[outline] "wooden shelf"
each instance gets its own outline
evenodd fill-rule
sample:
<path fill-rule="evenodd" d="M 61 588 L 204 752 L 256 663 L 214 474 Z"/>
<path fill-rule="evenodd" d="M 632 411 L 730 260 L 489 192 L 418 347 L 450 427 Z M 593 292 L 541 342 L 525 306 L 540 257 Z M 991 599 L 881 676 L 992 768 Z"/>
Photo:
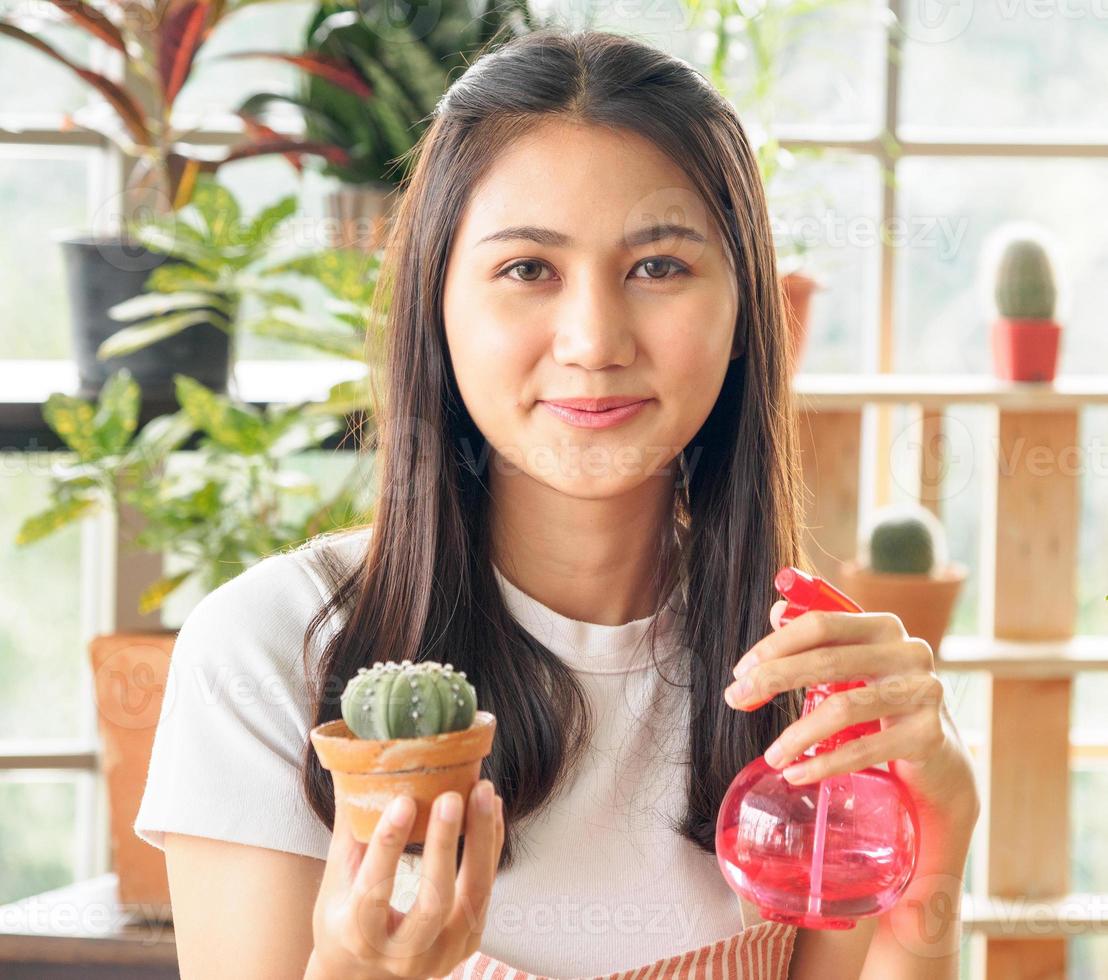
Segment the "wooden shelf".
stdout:
<path fill-rule="evenodd" d="M 0 907 L 0 975 L 8 976 L 6 964 L 79 964 L 85 968 L 95 965 L 111 966 L 119 977 L 134 975 L 135 970 L 146 967 L 148 976 L 162 976 L 153 969 L 163 968 L 166 976 L 175 975 L 176 961 L 175 939 L 168 907 L 140 908 L 119 904 L 116 877 L 113 872 L 37 895 Z M 36 976 L 48 976 L 44 966 Z"/>
<path fill-rule="evenodd" d="M 997 938 L 1042 939 L 1074 938 L 1091 933 L 1108 933 L 1108 895 L 1087 893 L 1072 893 L 1050 898 L 1005 898 L 967 894 L 962 898 L 962 921 L 964 930 Z"/>
<path fill-rule="evenodd" d="M 944 638 L 936 662 L 937 669 L 959 671 L 986 671 L 996 676 L 1029 679 L 1044 679 L 1069 677 L 1078 672 L 1108 670 L 1108 635 L 1084 635 L 1056 641 L 1018 641 L 966 635 L 951 635 Z"/>
<path fill-rule="evenodd" d="M 1090 404 L 1108 404 L 1108 376 L 1100 374 L 1060 376 L 1050 383 L 1005 382 L 985 374 L 947 374 L 925 375 L 895 374 L 831 374 L 797 373 L 793 386 L 803 409 L 822 411 L 857 409 L 872 403 L 898 404 L 913 403 L 928 408 L 941 408 L 951 404 L 984 403 L 1011 410 L 1074 410 Z"/>

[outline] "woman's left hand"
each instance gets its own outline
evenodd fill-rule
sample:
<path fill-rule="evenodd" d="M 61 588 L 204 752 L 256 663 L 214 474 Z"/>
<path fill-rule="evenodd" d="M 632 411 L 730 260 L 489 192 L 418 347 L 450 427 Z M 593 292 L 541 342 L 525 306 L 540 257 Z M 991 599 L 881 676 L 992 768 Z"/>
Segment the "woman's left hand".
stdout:
<path fill-rule="evenodd" d="M 765 753 L 767 763 L 777 769 L 790 764 L 809 746 L 851 725 L 879 719 L 882 731 L 858 738 L 804 762 L 801 769 L 785 768 L 785 778 L 796 784 L 814 782 L 831 775 L 846 773 L 884 762 L 907 787 L 923 816 L 948 817 L 957 811 L 976 814 L 979 805 L 971 760 L 946 706 L 931 647 L 924 639 L 909 636 L 898 616 L 883 612 L 852 613 L 809 610 L 783 626 L 779 619 L 787 604 L 782 598 L 771 607 L 770 620 L 774 630 L 748 650 L 734 670 L 737 680 L 725 690 L 726 703 L 740 710 L 755 710 L 778 693 L 819 683 L 866 680 L 865 686 L 832 694 L 809 713 L 787 727 Z"/>

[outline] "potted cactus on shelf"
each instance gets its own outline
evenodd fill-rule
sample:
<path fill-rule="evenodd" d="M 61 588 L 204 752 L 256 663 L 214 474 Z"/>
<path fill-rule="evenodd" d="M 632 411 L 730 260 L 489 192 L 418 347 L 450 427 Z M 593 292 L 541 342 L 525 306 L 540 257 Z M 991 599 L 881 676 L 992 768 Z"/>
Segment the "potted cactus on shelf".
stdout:
<path fill-rule="evenodd" d="M 1058 294 L 1054 264 L 1041 227 L 1022 224 L 1007 227 L 997 234 L 992 246 L 998 257 L 994 260 L 993 293 L 996 314 L 990 329 L 990 343 L 995 375 L 1004 381 L 1052 382 L 1055 376 L 1061 336 L 1061 326 L 1055 319 Z"/>
<path fill-rule="evenodd" d="M 318 725 L 309 734 L 322 766 L 332 773 L 336 805 L 345 808 L 355 840 L 368 842 L 385 808 L 396 795 L 408 794 L 416 801 L 416 816 L 407 842 L 423 843 L 435 797 L 452 790 L 460 794 L 464 802 L 480 777 L 481 760 L 490 753 L 497 720 L 491 713 L 477 709 L 476 692 L 463 671 L 455 671 L 450 663 L 403 661 L 376 662 L 371 668 L 362 667 L 348 682 L 341 697 L 341 718 Z"/>
<path fill-rule="evenodd" d="M 877 511 L 861 534 L 858 559 L 841 563 L 837 584 L 868 611 L 889 611 L 898 615 L 910 635 L 921 637 L 929 643 L 936 658 L 967 571 L 965 564 L 947 561 L 946 537 L 942 525 L 932 513 L 919 504 L 888 506 Z"/>

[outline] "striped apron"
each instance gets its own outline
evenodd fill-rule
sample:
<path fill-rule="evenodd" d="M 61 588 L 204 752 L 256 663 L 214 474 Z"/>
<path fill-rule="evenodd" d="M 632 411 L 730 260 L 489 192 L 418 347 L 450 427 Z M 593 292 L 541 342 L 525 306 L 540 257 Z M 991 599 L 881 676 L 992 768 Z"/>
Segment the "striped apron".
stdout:
<path fill-rule="evenodd" d="M 762 919 L 753 904 L 741 899 L 745 927 L 734 935 L 691 950 L 630 969 L 588 978 L 573 978 L 573 980 L 786 980 L 797 926 Z M 457 966 L 447 977 L 432 980 L 556 980 L 518 969 L 479 951 Z"/>

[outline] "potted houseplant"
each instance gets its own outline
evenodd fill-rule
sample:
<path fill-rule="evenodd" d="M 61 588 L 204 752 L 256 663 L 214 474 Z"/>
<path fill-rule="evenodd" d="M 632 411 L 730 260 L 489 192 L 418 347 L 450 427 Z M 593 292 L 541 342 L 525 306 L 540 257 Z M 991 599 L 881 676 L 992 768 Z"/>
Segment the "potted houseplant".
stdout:
<path fill-rule="evenodd" d="M 435 798 L 444 792 L 457 791 L 465 801 L 480 777 L 481 760 L 491 752 L 496 723 L 495 715 L 477 709 L 476 693 L 463 671 L 455 672 L 451 664 L 406 661 L 377 662 L 370 668 L 362 667 L 348 682 L 341 697 L 341 718 L 314 727 L 309 735 L 322 766 L 332 773 L 336 807 L 344 807 L 355 839 L 367 843 L 388 803 L 397 795 L 408 794 L 416 801 L 416 812 L 407 843 L 423 843 Z"/>
<path fill-rule="evenodd" d="M 113 369 L 126 368 L 147 392 L 172 393 L 171 374 L 186 373 L 221 391 L 226 375 L 228 336 L 215 324 L 198 322 L 186 335 L 162 338 L 146 350 L 120 356 L 112 366 L 95 357 L 103 342 L 121 327 L 107 313 L 109 308 L 139 294 L 150 270 L 179 260 L 152 252 L 130 235 L 131 222 L 150 214 L 167 214 L 187 203 L 199 173 L 214 172 L 221 164 L 251 156 L 280 152 L 296 162 L 305 154 L 320 155 L 338 164 L 346 157 L 341 148 L 271 133 L 212 158 L 188 143 L 189 133 L 172 119 L 175 102 L 191 76 L 196 56 L 216 28 L 229 16 L 250 2 L 212 3 L 207 0 L 151 0 L 150 5 L 118 4 L 95 5 L 84 0 L 54 0 L 56 17 L 64 17 L 111 50 L 122 66 L 118 76 L 96 71 L 69 58 L 41 36 L 41 19 L 9 14 L 0 17 L 0 36 L 18 40 L 72 70 L 104 100 L 73 115 L 71 123 L 100 133 L 130 161 L 127 181 L 119 199 L 99 207 L 95 228 L 87 232 L 61 233 L 72 315 L 71 331 L 79 379 L 79 395 L 94 397 Z"/>
<path fill-rule="evenodd" d="M 339 181 L 327 200 L 333 234 L 328 243 L 337 247 L 380 248 L 398 203 L 400 181 L 407 175 L 403 164 L 431 120 L 438 100 L 480 49 L 501 32 L 519 35 L 534 29 L 536 22 L 525 0 L 480 0 L 476 6 L 466 0 L 446 0 L 432 7 L 417 7 L 410 18 L 399 22 L 387 4 L 324 0 L 307 26 L 302 56 L 262 51 L 240 52 L 224 56 L 238 58 L 262 57 L 284 60 L 303 70 L 303 85 L 297 96 L 262 92 L 247 99 L 238 110 L 250 130 L 264 138 L 272 132 L 263 120 L 272 105 L 294 105 L 301 114 L 308 140 L 343 149 L 343 157 L 324 158 L 324 173 Z"/>
<path fill-rule="evenodd" d="M 336 249 L 278 259 L 273 254 L 284 224 L 296 211 L 295 196 L 284 197 L 246 221 L 234 196 L 211 177 L 200 177 L 188 204 L 170 217 L 155 216 L 133 226 L 136 239 L 151 250 L 174 257 L 179 264 L 155 269 L 146 281 L 147 292 L 110 308 L 109 315 L 127 326 L 104 342 L 98 357 L 112 357 L 129 353 L 212 320 L 234 343 L 241 333 L 250 333 L 294 343 L 366 364 L 368 344 L 380 336 L 367 330 L 367 308 L 378 278 L 379 254 Z M 330 293 L 330 308 L 316 313 L 305 313 L 300 297 L 285 286 L 282 276 L 314 279 Z M 234 357 L 228 368 L 234 393 Z"/>
<path fill-rule="evenodd" d="M 841 563 L 838 584 L 866 610 L 897 613 L 909 634 L 926 639 L 937 657 L 956 600 L 967 574 L 966 565 L 948 560 L 945 533 L 937 518 L 923 506 L 912 504 L 890 506 L 879 509 L 861 535 L 858 559 Z"/>
<path fill-rule="evenodd" d="M 179 412 L 157 417 L 137 431 L 141 397 L 137 383 L 123 370 L 109 377 L 95 405 L 62 393 L 50 396 L 43 413 L 75 458 L 55 464 L 48 507 L 23 521 L 16 542 L 26 546 L 85 516 L 126 503 L 142 516 L 141 530 L 123 540 L 129 548 L 150 552 L 172 551 L 184 566 L 149 583 L 140 598 L 140 612 L 154 612 L 189 579 L 208 592 L 261 558 L 330 530 L 362 523 L 369 518 L 363 487 L 370 481 L 356 468 L 337 490 L 326 497 L 312 480 L 282 465 L 302 450 L 312 448 L 345 425 L 323 402 L 261 409 L 237 404 L 186 376 L 177 376 Z M 91 640 L 90 653 L 109 802 L 113 861 L 121 902 L 147 909 L 170 908 L 163 856 L 133 834 L 177 630 L 163 629 L 97 635 Z M 182 472 L 170 467 L 170 456 L 196 434 L 199 441 L 197 464 Z"/>
<path fill-rule="evenodd" d="M 1062 328 L 1055 318 L 1058 295 L 1054 265 L 1044 229 L 1023 223 L 1008 226 L 995 234 L 991 249 L 996 255 L 992 284 L 996 315 L 990 327 L 990 345 L 995 376 L 1003 381 L 1052 382 L 1056 372 Z"/>
<path fill-rule="evenodd" d="M 165 237 L 166 251 L 182 251 L 181 265 L 159 270 L 154 297 L 164 309 L 144 311 L 155 317 L 211 304 L 213 286 L 261 299 L 259 313 L 245 319 L 251 330 L 297 345 L 347 356 L 365 368 L 365 376 L 335 384 L 323 401 L 260 409 L 236 401 L 182 374 L 174 378 L 178 411 L 157 416 L 138 429 L 142 390 L 125 368 L 110 375 L 94 403 L 66 393 L 54 393 L 44 405 L 44 417 L 73 455 L 55 463 L 48 506 L 24 520 L 16 541 L 27 546 L 69 523 L 105 509 L 137 514 L 137 531 L 120 525 L 124 543 L 133 550 L 173 554 L 182 567 L 149 583 L 139 598 L 139 612 L 153 613 L 188 580 L 208 592 L 263 557 L 332 529 L 363 523 L 368 516 L 364 490 L 372 482 L 356 468 L 329 498 L 311 481 L 283 464 L 345 428 L 350 416 L 369 422 L 374 333 L 364 313 L 375 286 L 373 257 L 348 250 L 299 255 L 267 265 L 251 246 L 229 254 L 253 257 L 241 268 L 195 231 Z M 109 794 L 114 862 L 122 901 L 148 908 L 169 908 L 163 857 L 132 834 L 140 800 L 176 631 L 153 630 L 95 636 L 90 647 Z M 307 314 L 284 285 L 293 276 L 322 285 L 331 298 L 329 308 L 321 314 Z M 248 225 L 229 220 L 223 232 L 235 239 L 253 240 L 244 230 L 263 220 L 277 223 L 290 207 L 279 202 Z M 198 464 L 183 472 L 170 466 L 172 455 L 191 440 L 197 442 Z M 136 326 L 130 340 L 150 343 L 149 323 Z M 209 198 L 201 186 L 196 206 L 203 210 Z M 224 200 L 218 212 L 226 219 L 234 209 Z M 161 226 L 161 219 L 152 219 L 151 233 Z"/>

